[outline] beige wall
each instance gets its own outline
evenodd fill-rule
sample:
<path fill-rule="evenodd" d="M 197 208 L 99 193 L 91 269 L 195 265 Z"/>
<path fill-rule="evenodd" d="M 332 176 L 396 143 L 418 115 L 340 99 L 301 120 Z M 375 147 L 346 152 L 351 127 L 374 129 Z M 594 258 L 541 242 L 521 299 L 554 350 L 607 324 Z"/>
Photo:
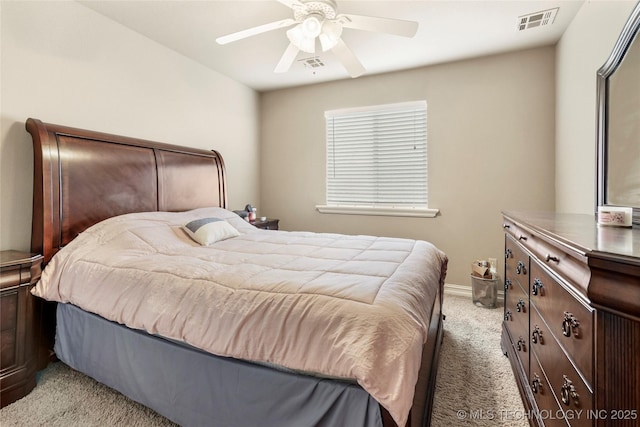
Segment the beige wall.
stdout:
<path fill-rule="evenodd" d="M 31 116 L 49 122 L 177 144 L 219 150 L 224 157 L 227 167 L 231 207 L 243 206 L 248 200 L 258 200 L 258 94 L 245 86 L 210 70 L 110 20 L 75 2 L 1 2 L 0 170 L 0 249 L 29 249 L 33 173 L 31 138 L 24 129 L 24 121 Z"/>
<path fill-rule="evenodd" d="M 585 2 L 557 45 L 556 58 L 557 69 L 556 76 L 556 208 L 559 212 L 582 213 L 593 214 L 595 205 L 596 145 L 596 73 L 608 58 L 619 35 L 636 2 L 637 1 L 591 1 Z"/>
<path fill-rule="evenodd" d="M 502 261 L 504 251 L 500 211 L 504 209 L 554 210 L 554 128 L 554 47 L 540 48 L 388 74 L 269 92 L 261 95 L 261 199 L 258 208 L 260 215 L 280 217 L 282 229 L 381 235 L 429 240 L 447 253 L 450 259 L 447 282 L 470 286 L 469 263 L 479 257 L 495 257 Z M 441 215 L 432 219 L 319 214 L 314 207 L 325 202 L 325 110 L 406 101 L 418 99 L 427 100 L 429 159 L 429 205 L 441 210 Z"/>

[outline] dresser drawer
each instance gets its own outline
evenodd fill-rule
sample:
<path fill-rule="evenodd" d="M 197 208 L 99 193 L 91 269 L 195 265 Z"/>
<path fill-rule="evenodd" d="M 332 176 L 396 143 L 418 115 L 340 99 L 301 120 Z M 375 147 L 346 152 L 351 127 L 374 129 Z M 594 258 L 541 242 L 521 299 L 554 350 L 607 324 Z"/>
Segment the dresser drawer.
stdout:
<path fill-rule="evenodd" d="M 529 303 L 528 298 L 523 289 L 516 283 L 512 283 L 509 289 L 506 290 L 505 297 L 504 323 L 511 337 L 512 342 L 521 361 L 523 367 L 528 376 L 529 370 L 529 308 Z"/>
<path fill-rule="evenodd" d="M 505 277 L 506 277 L 513 281 L 517 281 L 524 290 L 528 293 L 529 291 L 529 255 L 525 252 L 520 247 L 511 236 L 507 235 L 505 247 Z"/>
<path fill-rule="evenodd" d="M 554 278 L 541 266 L 535 261 L 531 261 L 531 303 L 538 311 L 549 327 L 550 331 L 573 360 L 576 366 L 582 373 L 590 386 L 594 386 L 593 377 L 593 309 L 585 306 L 577 299 L 559 282 Z M 531 326 L 533 331 L 534 325 L 532 320 Z"/>
<path fill-rule="evenodd" d="M 18 292 L 14 291 L 0 294 L 0 330 L 16 329 L 17 321 Z"/>
<path fill-rule="evenodd" d="M 592 409 L 593 397 L 590 387 L 586 384 L 570 360 L 563 351 L 555 338 L 550 332 L 548 326 L 533 305 L 530 312 L 531 322 L 531 359 L 538 359 L 559 405 L 563 411 L 571 411 L 572 415 L 576 415 L 582 411 L 583 418 L 571 420 L 571 426 L 591 426 L 591 420 L 586 419 L 586 413 Z"/>
<path fill-rule="evenodd" d="M 18 292 L 14 291 L 0 293 L 0 371 L 15 366 L 16 362 L 16 345 L 17 323 L 18 297 Z"/>
<path fill-rule="evenodd" d="M 21 278 L 21 270 L 20 266 L 15 266 L 17 267 L 7 268 L 3 270 L 0 276 L 0 289 L 3 289 L 20 285 L 22 283 Z"/>
<path fill-rule="evenodd" d="M 505 218 L 505 220 L 503 223 L 503 229 L 505 230 L 505 234 L 512 237 L 513 239 L 522 243 L 526 243 L 530 241 L 532 234 L 527 230 L 515 223 Z"/>
<path fill-rule="evenodd" d="M 512 283 L 509 289 L 506 290 L 505 299 L 505 320 L 511 332 L 515 329 L 528 331 L 529 321 L 529 300 L 527 295 L 523 289 L 516 283 Z M 511 325 L 515 325 L 512 328 Z"/>
<path fill-rule="evenodd" d="M 530 381 L 529 386 L 532 391 L 540 417 L 545 427 L 567 427 L 566 417 L 558 416 L 562 412 L 543 370 L 533 352 L 531 358 Z"/>

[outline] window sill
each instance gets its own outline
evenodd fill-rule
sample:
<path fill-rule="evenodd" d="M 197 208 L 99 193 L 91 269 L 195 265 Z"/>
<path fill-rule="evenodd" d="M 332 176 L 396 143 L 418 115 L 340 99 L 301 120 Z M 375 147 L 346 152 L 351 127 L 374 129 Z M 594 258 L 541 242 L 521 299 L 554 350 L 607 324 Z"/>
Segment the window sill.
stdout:
<path fill-rule="evenodd" d="M 316 210 L 321 213 L 326 214 L 368 215 L 379 216 L 413 217 L 430 218 L 436 217 L 440 213 L 438 209 L 420 208 L 386 207 L 347 206 L 316 205 Z"/>

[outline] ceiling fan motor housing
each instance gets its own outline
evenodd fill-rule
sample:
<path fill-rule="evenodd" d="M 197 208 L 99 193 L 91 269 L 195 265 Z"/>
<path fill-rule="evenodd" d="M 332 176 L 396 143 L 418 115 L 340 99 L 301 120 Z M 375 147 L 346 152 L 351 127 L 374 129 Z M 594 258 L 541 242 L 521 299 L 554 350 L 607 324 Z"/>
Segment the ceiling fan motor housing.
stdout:
<path fill-rule="evenodd" d="M 300 1 L 304 4 L 304 8 L 298 7 L 294 8 L 294 19 L 299 22 L 304 21 L 307 16 L 311 14 L 321 15 L 325 19 L 335 19 L 337 15 L 336 10 L 337 6 L 334 0 L 324 0 L 322 1 Z"/>

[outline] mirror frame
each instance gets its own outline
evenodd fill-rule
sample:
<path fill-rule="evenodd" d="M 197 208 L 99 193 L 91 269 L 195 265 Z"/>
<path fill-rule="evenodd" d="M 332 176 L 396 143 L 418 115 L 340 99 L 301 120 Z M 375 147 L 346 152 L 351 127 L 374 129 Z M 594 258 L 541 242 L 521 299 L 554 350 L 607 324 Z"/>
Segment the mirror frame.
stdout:
<path fill-rule="evenodd" d="M 597 211 L 599 206 L 607 206 L 607 159 L 608 137 L 608 119 L 609 77 L 615 72 L 622 62 L 626 53 L 640 30 L 640 0 L 635 6 L 620 35 L 609 57 L 605 63 L 597 72 L 597 109 L 596 132 L 597 151 L 596 155 L 597 163 L 596 204 L 595 211 L 597 218 Z M 633 224 L 640 224 L 640 206 L 633 206 Z M 640 39 L 636 40 L 640 44 Z"/>

